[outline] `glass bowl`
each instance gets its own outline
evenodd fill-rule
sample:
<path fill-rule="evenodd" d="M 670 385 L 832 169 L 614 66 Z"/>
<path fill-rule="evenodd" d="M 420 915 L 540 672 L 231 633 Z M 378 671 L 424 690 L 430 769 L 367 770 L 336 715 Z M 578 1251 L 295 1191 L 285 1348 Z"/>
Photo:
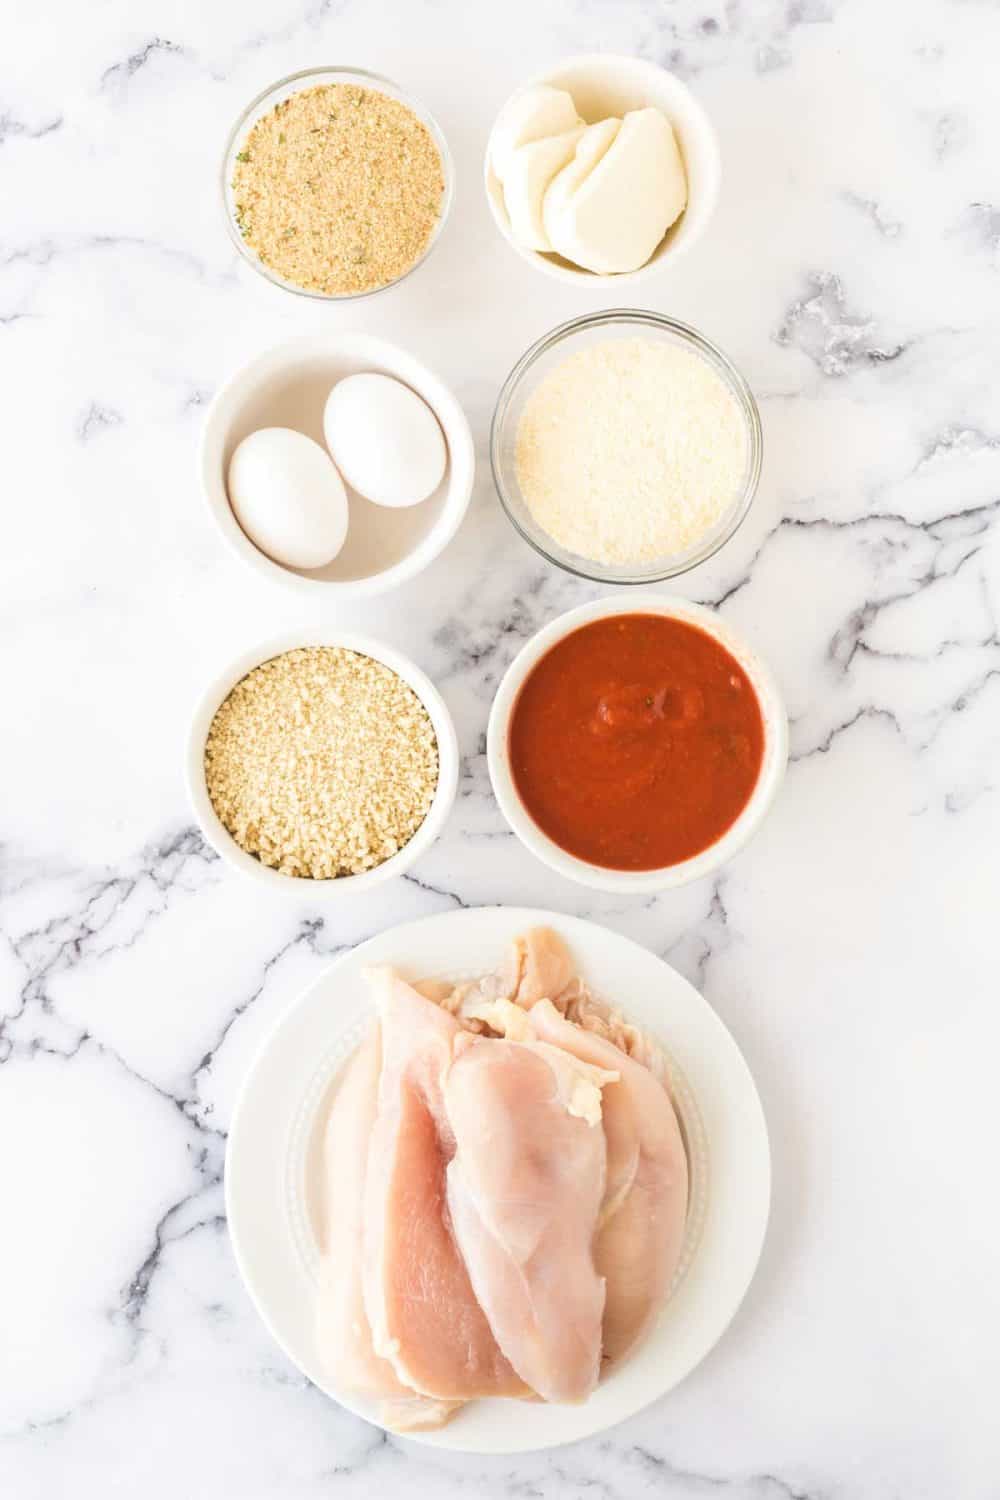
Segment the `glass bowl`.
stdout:
<path fill-rule="evenodd" d="M 302 296 L 320 300 L 337 301 L 360 300 L 396 286 L 423 263 L 437 242 L 450 212 L 454 189 L 454 167 L 445 137 L 433 116 L 416 100 L 390 79 L 363 69 L 327 67 L 300 71 L 277 82 L 256 97 L 236 122 L 227 141 L 221 167 L 221 187 L 225 222 L 230 239 L 244 260 L 271 283 Z M 286 279 L 264 263 L 247 245 L 237 226 L 232 180 L 236 156 L 253 125 L 285 99 L 308 88 L 337 83 L 357 85 L 389 96 L 407 107 L 427 128 L 439 152 L 444 179 L 444 191 L 437 225 L 422 253 L 407 270 L 390 282 L 363 292 L 327 293 L 304 287 Z"/>
<path fill-rule="evenodd" d="M 758 408 L 747 382 L 723 352 L 689 325 L 661 314 L 643 310 L 619 309 L 586 315 L 560 325 L 531 346 L 514 367 L 501 389 L 492 421 L 490 451 L 494 479 L 500 501 L 510 521 L 526 541 L 547 560 L 571 574 L 598 582 L 614 584 L 646 584 L 660 582 L 690 570 L 716 553 L 736 531 L 748 513 L 757 488 L 762 460 L 762 431 Z M 516 452 L 517 432 L 526 401 L 543 378 L 569 355 L 590 344 L 606 341 L 609 335 L 641 335 L 688 347 L 709 363 L 730 390 L 743 417 L 747 442 L 747 466 L 731 506 L 710 531 L 687 550 L 643 564 L 606 565 L 565 549 L 535 521 L 523 497 L 517 475 Z"/>

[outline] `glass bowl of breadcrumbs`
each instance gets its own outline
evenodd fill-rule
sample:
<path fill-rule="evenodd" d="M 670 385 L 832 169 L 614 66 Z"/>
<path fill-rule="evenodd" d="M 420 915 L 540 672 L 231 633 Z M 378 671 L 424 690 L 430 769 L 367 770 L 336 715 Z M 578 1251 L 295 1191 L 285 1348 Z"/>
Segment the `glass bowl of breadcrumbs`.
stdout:
<path fill-rule="evenodd" d="M 435 244 L 447 218 L 453 194 L 454 170 L 445 138 L 431 114 L 391 80 L 360 69 L 325 68 L 299 72 L 276 83 L 253 100 L 231 131 L 223 159 L 222 184 L 225 219 L 230 236 L 243 258 L 271 282 L 299 294 L 328 301 L 365 297 L 396 284 L 421 264 Z"/>
<path fill-rule="evenodd" d="M 321 896 L 363 890 L 407 871 L 441 832 L 455 799 L 458 773 L 457 739 L 448 708 L 429 678 L 402 653 L 365 635 L 299 632 L 246 651 L 213 681 L 198 705 L 189 734 L 186 770 L 189 795 L 201 830 L 211 847 L 232 867 L 255 880 L 290 893 Z"/>

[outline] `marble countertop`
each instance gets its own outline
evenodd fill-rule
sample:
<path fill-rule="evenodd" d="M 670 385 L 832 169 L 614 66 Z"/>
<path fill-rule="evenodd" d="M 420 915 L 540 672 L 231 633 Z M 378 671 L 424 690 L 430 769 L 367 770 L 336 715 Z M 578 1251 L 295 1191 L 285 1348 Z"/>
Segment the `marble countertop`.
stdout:
<path fill-rule="evenodd" d="M 941 0 L 505 0 L 244 0 L 239 6 L 114 0 L 93 9 L 62 3 L 8 12 L 0 71 L 0 342 L 4 387 L 0 642 L 4 708 L 0 1040 L 0 1492 L 14 1500 L 89 1497 L 394 1500 L 404 1495 L 689 1500 L 986 1500 L 997 1493 L 998 1282 L 996 1277 L 997 849 L 1000 836 L 1000 636 L 998 632 L 1000 139 L 1000 8 Z M 491 901 L 529 903 L 596 918 L 659 952 L 697 984 L 734 1033 L 757 1078 L 774 1139 L 774 1213 L 762 1264 L 748 1299 L 720 1346 L 672 1396 L 602 1438 L 548 1454 L 492 1460 L 435 1454 L 375 1431 L 310 1389 L 272 1344 L 238 1282 L 226 1233 L 220 1177 L 233 1098 L 258 1039 L 305 984 L 344 947 L 405 918 Z M 514 535 L 495 502 L 485 448 L 492 403 L 510 364 L 547 328 L 604 300 L 542 279 L 498 238 L 480 188 L 480 154 L 495 108 L 526 73 L 558 56 L 596 48 L 642 54 L 690 79 L 720 130 L 725 185 L 702 250 L 632 295 L 695 324 L 729 351 L 760 397 L 766 469 L 750 520 L 716 559 L 678 582 L 678 591 L 718 607 L 773 663 L 790 708 L 792 757 L 784 789 L 760 835 L 719 879 L 648 901 L 601 898 L 551 875 L 509 836 L 489 792 L 482 734 L 497 678 L 523 639 L 555 614 L 600 592 L 546 566 Z M 464 759 L 459 801 L 446 833 L 409 878 L 335 909 L 278 899 L 222 869 L 193 828 L 181 777 L 183 734 L 199 686 L 245 643 L 317 618 L 357 626 L 407 648 L 442 687 L 458 725 Z M 288 334 L 355 327 L 397 339 L 440 370 L 464 403 L 476 435 L 480 471 L 468 521 L 432 570 L 386 599 L 315 611 L 246 571 L 222 548 L 200 496 L 193 458 L 206 401 L 235 365 Z M 459 173 L 455 214 L 428 264 L 398 288 L 354 307 L 323 306 L 279 292 L 239 264 L 219 218 L 218 152 L 248 97 L 280 75 L 319 62 L 365 65 L 405 81 L 439 116 Z"/>

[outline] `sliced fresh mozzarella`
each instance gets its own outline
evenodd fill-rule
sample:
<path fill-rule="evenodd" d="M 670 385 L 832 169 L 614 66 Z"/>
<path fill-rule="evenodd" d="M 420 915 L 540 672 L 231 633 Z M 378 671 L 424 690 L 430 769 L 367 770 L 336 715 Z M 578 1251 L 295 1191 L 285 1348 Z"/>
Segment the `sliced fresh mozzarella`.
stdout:
<path fill-rule="evenodd" d="M 568 92 L 544 85 L 526 88 L 511 99 L 498 117 L 491 138 L 491 162 L 496 175 L 504 185 L 514 152 L 521 146 L 548 136 L 559 135 L 574 128 L 580 123 L 572 97 Z"/>
<path fill-rule="evenodd" d="M 619 119 L 612 117 L 587 127 L 578 142 L 572 160 L 551 180 L 543 201 L 543 228 L 553 250 L 566 254 L 558 240 L 569 244 L 570 236 L 565 226 L 569 224 L 571 207 L 577 192 L 613 145 L 622 123 Z"/>
<path fill-rule="evenodd" d="M 503 186 L 505 202 L 514 238 L 525 248 L 538 251 L 550 251 L 552 247 L 544 229 L 542 211 L 543 199 L 551 181 L 571 160 L 585 127 L 579 126 L 572 130 L 523 145 L 513 152 Z"/>
<path fill-rule="evenodd" d="M 592 126 L 580 141 L 573 161 L 552 181 L 543 203 L 544 228 L 555 251 L 576 264 L 602 275 L 632 271 L 646 263 L 687 202 L 687 188 L 683 162 L 670 123 L 660 111 L 652 108 L 627 113 L 608 147 L 598 152 L 589 149 L 588 136 L 604 127 Z"/>

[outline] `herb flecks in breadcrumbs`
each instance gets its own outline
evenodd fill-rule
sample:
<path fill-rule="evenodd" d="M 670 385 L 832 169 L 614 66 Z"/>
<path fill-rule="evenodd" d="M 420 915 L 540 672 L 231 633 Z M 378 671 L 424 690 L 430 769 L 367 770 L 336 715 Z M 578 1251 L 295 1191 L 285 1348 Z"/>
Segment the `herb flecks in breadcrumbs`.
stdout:
<path fill-rule="evenodd" d="M 359 294 L 386 285 L 402 276 L 423 254 L 439 221 L 445 185 L 441 155 L 427 127 L 401 102 L 376 90 L 347 84 L 326 84 L 296 92 L 256 122 L 236 157 L 232 184 L 234 200 L 241 205 L 245 243 L 278 275 L 299 287 L 329 295 Z"/>
<path fill-rule="evenodd" d="M 290 651 L 263 663 L 238 682 L 215 714 L 205 746 L 206 787 L 217 815 L 239 846 L 265 864 L 293 876 L 321 879 L 357 874 L 380 865 L 407 844 L 427 817 L 438 782 L 438 744 L 427 710 L 407 683 L 381 662 L 340 647 L 310 647 Z"/>

